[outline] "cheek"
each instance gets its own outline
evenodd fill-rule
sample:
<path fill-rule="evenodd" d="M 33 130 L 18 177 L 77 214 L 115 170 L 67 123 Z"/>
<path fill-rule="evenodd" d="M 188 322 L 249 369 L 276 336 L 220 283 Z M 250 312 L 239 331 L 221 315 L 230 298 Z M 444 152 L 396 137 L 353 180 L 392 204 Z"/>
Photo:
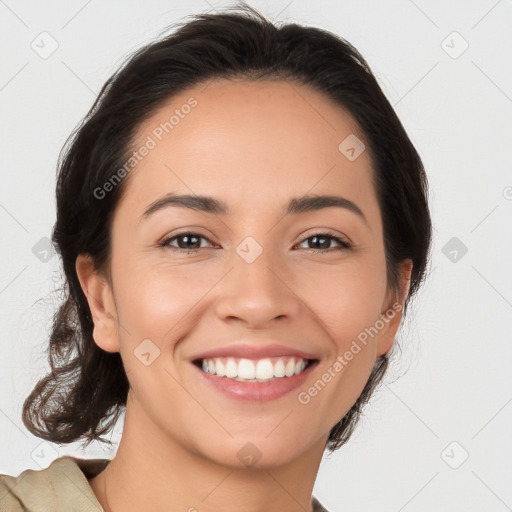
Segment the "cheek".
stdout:
<path fill-rule="evenodd" d="M 218 279 L 211 275 L 207 282 L 203 280 L 192 271 L 192 265 L 181 268 L 155 265 L 138 267 L 134 265 L 129 269 L 125 267 L 123 276 L 119 267 L 118 282 L 116 293 L 118 297 L 118 311 L 120 323 L 121 353 L 125 369 L 131 385 L 135 393 L 147 407 L 155 406 L 169 400 L 169 394 L 173 395 L 173 403 L 186 407 L 190 399 L 176 382 L 165 373 L 165 369 L 171 369 L 175 351 L 180 344 L 180 340 L 194 329 L 197 314 L 195 308 L 200 309 L 201 299 Z M 148 366 L 144 365 L 143 353 L 149 353 Z"/>
<path fill-rule="evenodd" d="M 301 278 L 297 281 L 297 293 L 315 314 L 317 320 L 321 322 L 326 330 L 327 335 L 335 345 L 338 351 L 345 351 L 348 344 L 367 328 L 375 323 L 379 317 L 386 291 L 385 262 L 373 256 L 368 255 L 364 258 L 349 260 L 338 265 L 334 265 L 321 271 L 301 273 Z"/>
<path fill-rule="evenodd" d="M 192 271 L 193 266 L 185 266 L 183 268 L 149 267 L 134 269 L 123 279 L 124 283 L 119 289 L 119 298 L 118 309 L 121 316 L 120 321 L 125 323 L 127 330 L 138 336 L 149 337 L 153 336 L 159 342 L 164 339 L 175 338 L 175 334 L 169 334 L 179 329 L 180 324 L 186 321 L 187 314 L 194 306 L 198 305 L 205 293 L 212 287 L 216 280 L 210 273 L 207 279 L 202 279 L 200 274 Z"/>
<path fill-rule="evenodd" d="M 299 401 L 320 416 L 328 418 L 331 426 L 338 422 L 348 411 L 359 397 L 371 373 L 376 357 L 377 342 L 379 334 L 370 330 L 379 319 L 386 290 L 385 263 L 376 258 L 372 260 L 354 262 L 337 268 L 333 267 L 329 272 L 316 274 L 314 281 L 315 285 L 311 287 L 311 279 L 305 280 L 301 287 L 303 291 L 309 290 L 306 296 L 308 304 L 315 314 L 317 321 L 322 323 L 326 336 L 331 342 L 328 360 L 323 364 L 317 379 L 310 388 L 302 390 Z"/>

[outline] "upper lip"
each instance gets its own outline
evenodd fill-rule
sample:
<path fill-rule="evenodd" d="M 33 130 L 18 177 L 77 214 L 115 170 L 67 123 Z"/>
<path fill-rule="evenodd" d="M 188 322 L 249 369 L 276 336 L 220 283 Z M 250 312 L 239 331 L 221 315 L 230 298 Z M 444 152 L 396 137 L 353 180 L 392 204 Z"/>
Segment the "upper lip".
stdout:
<path fill-rule="evenodd" d="M 228 357 L 254 359 L 261 359 L 269 357 L 275 357 L 286 356 L 299 357 L 303 359 L 316 359 L 315 355 L 313 354 L 298 350 L 289 346 L 278 344 L 270 344 L 262 345 L 260 341 L 258 344 L 250 343 L 239 343 L 216 348 L 203 352 L 192 357 L 192 360 L 205 359 L 220 357 Z"/>

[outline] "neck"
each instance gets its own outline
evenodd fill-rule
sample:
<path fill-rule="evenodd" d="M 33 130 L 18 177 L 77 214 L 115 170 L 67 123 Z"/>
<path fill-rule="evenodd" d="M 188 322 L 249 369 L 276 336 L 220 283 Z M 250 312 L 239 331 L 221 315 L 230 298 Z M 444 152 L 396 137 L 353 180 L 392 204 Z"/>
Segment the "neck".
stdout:
<path fill-rule="evenodd" d="M 323 436 L 312 448 L 287 464 L 264 467 L 235 467 L 220 464 L 208 458 L 193 447 L 188 448 L 160 430 L 130 396 L 130 391 L 127 402 L 123 434 L 116 454 L 105 470 L 90 480 L 90 484 L 105 512 L 132 512 L 149 509 L 155 512 L 205 512 L 221 510 L 225 512 L 261 512 L 272 510 L 283 512 L 312 512 L 311 496 L 327 438 Z"/>

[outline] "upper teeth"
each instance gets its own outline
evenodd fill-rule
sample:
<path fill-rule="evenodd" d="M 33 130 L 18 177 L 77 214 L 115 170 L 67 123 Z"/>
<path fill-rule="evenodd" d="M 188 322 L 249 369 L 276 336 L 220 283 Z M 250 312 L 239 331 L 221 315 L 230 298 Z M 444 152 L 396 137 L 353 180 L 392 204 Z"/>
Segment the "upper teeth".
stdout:
<path fill-rule="evenodd" d="M 270 380 L 274 378 L 289 377 L 302 372 L 307 365 L 307 361 L 301 358 L 287 357 L 279 357 L 277 358 L 267 358 L 258 360 L 227 358 L 214 358 L 202 360 L 202 367 L 203 371 L 211 373 L 221 377 L 226 377 L 236 379 L 255 380 Z"/>

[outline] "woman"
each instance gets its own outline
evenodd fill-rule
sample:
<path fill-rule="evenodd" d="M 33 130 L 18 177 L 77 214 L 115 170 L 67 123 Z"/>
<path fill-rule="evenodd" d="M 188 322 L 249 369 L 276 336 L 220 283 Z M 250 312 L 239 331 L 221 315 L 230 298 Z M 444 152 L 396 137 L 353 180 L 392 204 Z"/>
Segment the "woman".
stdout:
<path fill-rule="evenodd" d="M 199 15 L 170 35 L 137 51 L 105 85 L 59 161 L 56 222 L 52 239 L 63 261 L 69 295 L 56 314 L 50 339 L 51 374 L 40 381 L 23 405 L 23 422 L 34 435 L 55 443 L 102 440 L 125 409 L 123 435 L 113 460 L 60 457 L 43 471 L 27 470 L 16 478 L 3 474 L 0 485 L 1 510 L 104 510 L 108 512 L 241 510 L 326 511 L 311 493 L 324 450 L 334 451 L 348 441 L 364 405 L 384 375 L 401 319 L 424 277 L 431 240 L 426 178 L 421 160 L 363 57 L 346 41 L 324 30 L 290 24 L 278 28 L 249 6 L 234 12 Z"/>

